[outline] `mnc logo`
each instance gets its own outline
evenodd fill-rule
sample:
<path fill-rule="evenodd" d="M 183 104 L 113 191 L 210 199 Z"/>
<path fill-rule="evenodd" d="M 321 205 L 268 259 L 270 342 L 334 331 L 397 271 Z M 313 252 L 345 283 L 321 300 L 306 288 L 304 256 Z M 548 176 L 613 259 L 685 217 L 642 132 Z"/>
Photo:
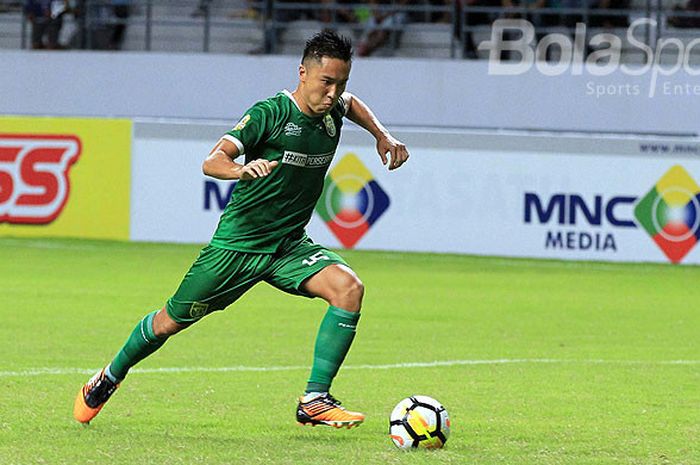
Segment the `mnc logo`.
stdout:
<path fill-rule="evenodd" d="M 682 166 L 675 165 L 666 172 L 636 206 L 634 212 L 637 220 L 668 258 L 674 263 L 680 262 L 695 245 L 700 237 L 700 187 Z"/>
<path fill-rule="evenodd" d="M 645 230 L 671 262 L 678 263 L 688 254 L 700 239 L 700 187 L 682 166 L 676 164 L 666 172 L 643 198 L 625 195 L 613 196 L 595 195 L 587 202 L 581 195 L 557 193 L 549 196 L 542 196 L 533 192 L 526 192 L 524 198 L 524 223 L 552 224 L 556 228 L 547 230 L 544 239 L 544 249 L 585 250 L 613 253 L 618 252 L 618 241 L 614 233 L 621 228 L 636 228 L 640 226 Z M 633 212 L 635 222 L 631 217 Z"/>
<path fill-rule="evenodd" d="M 354 153 L 348 153 L 331 171 L 325 181 L 324 189 L 316 207 L 316 211 L 326 223 L 329 228 L 346 249 L 353 247 L 388 208 L 390 203 L 389 197 L 376 181 L 371 173 Z"/>
<path fill-rule="evenodd" d="M 544 201 L 537 193 L 527 192 L 525 195 L 524 220 L 526 224 L 532 223 L 535 217 L 540 224 L 547 224 L 554 222 L 565 229 L 553 229 L 547 231 L 545 239 L 545 249 L 588 250 L 616 252 L 618 247 L 615 235 L 604 229 L 609 227 L 628 228 L 636 228 L 635 222 L 624 217 L 625 206 L 632 204 L 638 199 L 633 196 L 611 196 L 595 195 L 592 202 L 588 202 L 579 194 L 556 194 L 549 197 L 548 201 Z M 600 228 L 603 230 L 578 230 L 577 227 L 582 223 L 594 228 Z"/>

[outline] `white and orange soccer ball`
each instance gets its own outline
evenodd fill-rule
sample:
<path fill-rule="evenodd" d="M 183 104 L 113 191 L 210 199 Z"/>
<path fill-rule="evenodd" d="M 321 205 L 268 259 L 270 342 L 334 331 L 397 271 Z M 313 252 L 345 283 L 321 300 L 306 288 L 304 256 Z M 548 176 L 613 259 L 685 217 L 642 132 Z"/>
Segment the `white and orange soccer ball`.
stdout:
<path fill-rule="evenodd" d="M 444 447 L 450 433 L 450 420 L 446 409 L 436 400 L 427 396 L 415 395 L 400 401 L 393 410 L 390 417 L 390 437 L 396 447 L 403 449 L 421 448 L 432 449 Z"/>

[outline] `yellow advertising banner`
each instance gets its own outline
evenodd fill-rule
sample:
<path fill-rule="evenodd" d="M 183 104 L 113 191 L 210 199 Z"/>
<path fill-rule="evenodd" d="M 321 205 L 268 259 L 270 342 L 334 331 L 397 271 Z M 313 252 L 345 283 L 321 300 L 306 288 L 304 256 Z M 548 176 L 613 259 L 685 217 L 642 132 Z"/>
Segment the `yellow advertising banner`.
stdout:
<path fill-rule="evenodd" d="M 124 119 L 99 119 L 20 117 L 0 116 L 0 236 L 67 237 L 115 239 L 129 240 L 131 147 L 132 143 L 132 121 Z"/>

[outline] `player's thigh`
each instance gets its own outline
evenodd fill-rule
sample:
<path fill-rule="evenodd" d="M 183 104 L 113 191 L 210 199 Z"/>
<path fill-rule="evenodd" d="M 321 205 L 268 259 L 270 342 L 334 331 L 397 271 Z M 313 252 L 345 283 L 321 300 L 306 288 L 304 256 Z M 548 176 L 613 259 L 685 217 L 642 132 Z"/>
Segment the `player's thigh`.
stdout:
<path fill-rule="evenodd" d="M 169 316 L 176 322 L 180 324 L 189 324 L 195 322 L 213 311 L 222 310 L 234 302 L 261 279 L 270 259 L 269 255 L 250 254 L 207 246 L 201 252 L 199 256 L 185 276 L 174 295 L 167 301 L 166 310 Z"/>
<path fill-rule="evenodd" d="M 347 262 L 338 254 L 307 239 L 294 247 L 281 257 L 276 259 L 271 271 L 265 280 L 275 287 L 288 293 L 312 298 L 319 295 L 309 292 L 303 284 L 312 277 L 331 265 L 342 265 L 349 269 Z"/>

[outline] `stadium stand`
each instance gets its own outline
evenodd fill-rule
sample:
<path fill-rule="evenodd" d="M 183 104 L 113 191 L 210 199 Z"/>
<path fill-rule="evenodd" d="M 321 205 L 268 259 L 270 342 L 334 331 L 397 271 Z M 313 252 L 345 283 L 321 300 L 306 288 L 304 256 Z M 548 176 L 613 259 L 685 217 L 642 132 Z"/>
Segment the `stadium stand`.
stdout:
<path fill-rule="evenodd" d="M 414 58 L 474 58 L 473 54 L 466 53 L 462 44 L 470 34 L 477 45 L 490 38 L 491 24 L 466 20 L 470 14 L 493 19 L 504 17 L 525 17 L 538 25 L 538 38 L 553 31 L 573 37 L 573 18 L 578 18 L 588 25 L 587 38 L 599 32 L 611 33 L 621 38 L 623 45 L 623 62 L 641 62 L 645 57 L 638 48 L 631 47 L 627 39 L 626 25 L 639 18 L 649 18 L 657 22 L 658 27 L 638 28 L 638 39 L 655 48 L 658 39 L 676 38 L 687 44 L 697 37 L 700 14 L 692 0 L 687 3 L 676 0 L 640 0 L 604 2 L 610 7 L 606 10 L 584 6 L 572 7 L 577 0 L 557 3 L 543 2 L 546 7 L 533 9 L 509 2 L 500 7 L 482 6 L 483 2 L 463 0 L 462 21 L 458 23 L 457 6 L 449 0 L 392 1 L 348 4 L 332 0 L 299 2 L 295 3 L 266 0 L 131 0 L 129 18 L 121 19 L 114 15 L 112 0 L 72 0 L 76 13 L 67 15 L 59 41 L 68 48 L 110 49 L 110 37 L 117 24 L 127 25 L 121 49 L 135 51 L 292 54 L 297 52 L 306 37 L 323 27 L 333 27 L 357 40 L 362 36 L 364 24 L 341 21 L 338 10 L 352 8 L 360 19 L 372 9 L 406 11 L 411 19 L 407 24 L 399 26 L 385 43 L 374 52 L 372 56 L 392 56 Z M 0 48 L 8 49 L 31 48 L 31 27 L 22 13 L 22 1 L 0 0 Z M 694 47 L 691 63 L 700 61 L 700 47 Z M 537 21 L 543 14 L 551 18 L 570 18 L 562 21 Z M 675 59 L 671 53 L 664 53 L 662 62 Z M 307 15 L 288 15 L 290 11 L 296 13 L 307 10 Z M 609 9 L 620 4 L 628 7 L 623 9 Z M 302 18 L 286 22 L 282 19 L 298 17 Z M 452 22 L 430 21 L 447 18 Z M 481 51 L 477 57 L 484 58 L 488 55 Z"/>

